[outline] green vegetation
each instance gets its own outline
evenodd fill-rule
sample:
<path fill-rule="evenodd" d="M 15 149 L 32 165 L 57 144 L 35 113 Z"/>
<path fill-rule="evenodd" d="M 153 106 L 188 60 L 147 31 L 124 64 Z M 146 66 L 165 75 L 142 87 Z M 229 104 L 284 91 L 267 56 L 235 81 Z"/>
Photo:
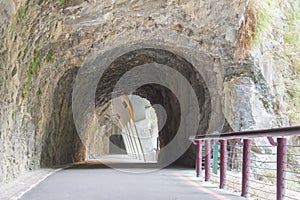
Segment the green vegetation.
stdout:
<path fill-rule="evenodd" d="M 16 119 L 15 118 L 15 112 L 13 110 L 12 115 L 12 120 Z"/>
<path fill-rule="evenodd" d="M 66 36 L 68 40 L 72 40 L 73 39 L 73 35 L 68 33 Z"/>
<path fill-rule="evenodd" d="M 46 54 L 45 59 L 45 61 L 49 63 L 54 63 L 55 59 L 54 61 L 54 53 L 51 51 L 50 51 Z"/>
<path fill-rule="evenodd" d="M 23 98 L 28 98 L 28 92 L 31 87 L 31 80 L 28 80 L 25 84 L 25 86 L 23 92 Z"/>
<path fill-rule="evenodd" d="M 32 170 L 36 169 L 38 167 L 39 163 L 38 159 L 34 157 L 32 158 L 31 159 L 31 165 L 29 169 Z"/>
<path fill-rule="evenodd" d="M 65 0 L 58 0 L 60 8 L 64 8 L 65 6 Z"/>
<path fill-rule="evenodd" d="M 18 11 L 18 16 L 19 18 L 23 18 L 25 15 L 25 7 L 21 5 Z"/>
<path fill-rule="evenodd" d="M 40 63 L 40 54 L 38 50 L 35 50 L 33 54 L 34 54 L 33 57 L 33 61 L 30 63 L 28 71 L 28 78 L 23 91 L 23 98 L 27 98 L 28 96 L 28 91 L 30 90 L 31 86 L 31 81 L 33 77 L 36 73 L 38 68 L 40 68 L 41 64 Z"/>
<path fill-rule="evenodd" d="M 36 92 L 37 97 L 38 96 L 42 94 L 42 90 L 39 88 Z"/>
<path fill-rule="evenodd" d="M 284 31 L 285 31 L 284 40 L 286 44 L 292 45 L 296 47 L 296 48 L 300 48 L 300 42 L 299 44 L 300 37 L 299 33 L 300 29 L 300 23 L 299 25 L 300 19 L 300 7 L 299 9 L 290 15 L 287 20 L 288 26 Z"/>
<path fill-rule="evenodd" d="M 255 44 L 260 44 L 265 35 L 270 35 L 272 31 L 273 20 L 273 16 L 275 12 L 277 3 L 276 5 L 277 0 L 268 0 L 266 1 L 259 1 L 258 5 L 256 9 L 257 28 L 255 33 L 255 41 L 254 39 Z"/>
<path fill-rule="evenodd" d="M 236 61 L 242 60 L 246 58 L 253 47 L 253 46 L 258 45 L 262 42 L 264 37 L 272 33 L 273 17 L 276 13 L 276 9 L 278 8 L 278 0 L 261 0 L 263 1 L 255 0 L 251 0 L 247 7 L 244 15 L 245 19 L 242 24 L 239 30 L 238 35 L 239 36 L 238 41 L 238 45 L 235 53 Z"/>
<path fill-rule="evenodd" d="M 288 112 L 292 125 L 300 125 L 300 3 L 298 3 L 298 6 L 294 5 L 292 6 L 296 9 L 287 16 L 287 25 L 283 31 L 284 33 L 285 50 L 282 52 L 286 59 L 289 65 L 290 76 L 286 77 L 285 79 L 287 91 L 289 95 L 288 108 Z"/>
<path fill-rule="evenodd" d="M 28 73 L 28 81 L 31 81 L 33 76 L 33 74 L 32 73 Z"/>
<path fill-rule="evenodd" d="M 33 74 L 31 75 L 35 74 L 36 70 L 40 67 L 40 55 L 39 51 L 34 51 L 34 58 L 29 67 L 29 73 Z"/>
<path fill-rule="evenodd" d="M 288 106 L 288 111 L 287 113 L 289 114 L 290 120 L 292 124 L 299 125 L 300 115 L 300 79 L 299 81 L 300 75 L 298 71 L 298 74 L 293 77 L 288 77 L 286 78 L 286 82 L 287 94 L 289 95 Z"/>
<path fill-rule="evenodd" d="M 10 25 L 10 32 L 13 32 L 14 31 L 16 27 L 15 23 L 11 22 L 13 23 Z"/>
<path fill-rule="evenodd" d="M 280 0 L 250 0 L 244 15 L 245 18 L 238 33 L 238 43 L 235 55 L 236 61 L 238 62 L 245 59 L 254 46 L 257 46 L 263 44 L 264 39 L 275 40 L 281 44 L 282 48 L 267 52 L 271 55 L 273 62 L 273 66 L 284 73 L 284 80 L 286 85 L 287 95 L 287 112 L 290 118 L 291 125 L 300 125 L 300 2 L 291 0 L 282 1 Z M 284 40 L 282 42 L 282 36 Z"/>

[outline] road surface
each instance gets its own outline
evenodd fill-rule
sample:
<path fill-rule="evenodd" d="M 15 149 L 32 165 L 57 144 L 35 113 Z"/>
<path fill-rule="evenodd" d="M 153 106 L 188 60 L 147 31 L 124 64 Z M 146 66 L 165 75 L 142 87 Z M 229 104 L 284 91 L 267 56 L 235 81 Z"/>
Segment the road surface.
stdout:
<path fill-rule="evenodd" d="M 74 166 L 70 168 L 59 171 L 51 175 L 31 190 L 22 196 L 20 200 L 121 200 L 207 200 L 216 199 L 223 200 L 227 200 L 243 199 L 243 198 L 225 192 L 213 186 L 209 186 L 197 179 L 191 174 L 191 170 L 186 169 L 168 168 L 148 173 L 130 173 L 124 172 L 125 168 L 131 168 L 132 163 L 127 165 L 120 171 L 109 168 L 102 164 L 96 163 L 88 163 Z M 136 165 L 135 164 L 136 171 L 141 172 Z"/>

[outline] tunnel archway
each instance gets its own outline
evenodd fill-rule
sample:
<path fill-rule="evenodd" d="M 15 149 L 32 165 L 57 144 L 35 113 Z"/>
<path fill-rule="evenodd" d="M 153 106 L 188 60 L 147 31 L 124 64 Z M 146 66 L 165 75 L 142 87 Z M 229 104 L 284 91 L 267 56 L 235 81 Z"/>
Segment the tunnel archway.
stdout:
<path fill-rule="evenodd" d="M 87 136 L 79 134 L 88 132 L 90 121 L 93 121 L 94 115 L 89 113 L 96 109 L 106 115 L 112 96 L 113 90 L 115 85 L 122 76 L 132 69 L 146 64 L 167 66 L 177 71 L 186 78 L 194 90 L 199 103 L 199 120 L 197 134 L 204 134 L 208 131 L 214 130 L 222 124 L 222 117 L 220 107 L 220 100 L 218 92 L 222 88 L 217 85 L 211 85 L 212 83 L 217 84 L 218 77 L 214 76 L 214 70 L 208 57 L 200 51 L 194 51 L 200 56 L 196 56 L 185 48 L 178 48 L 181 46 L 169 46 L 155 45 L 156 42 L 151 41 L 152 44 L 135 44 L 113 47 L 109 50 L 105 48 L 100 48 L 100 50 L 96 50 L 79 70 L 75 83 L 73 90 L 71 102 L 72 106 L 71 111 L 73 114 L 75 126 L 83 145 L 87 146 L 86 140 Z M 172 140 L 177 129 L 179 120 L 182 115 L 180 112 L 180 107 L 174 94 L 165 87 L 158 84 L 147 84 L 140 87 L 132 93 L 141 97 L 149 100 L 152 105 L 159 104 L 166 110 L 168 117 L 165 125 L 159 124 L 162 128 L 159 133 L 159 140 L 161 147 L 168 145 Z M 195 146 L 190 146 L 183 155 L 175 163 L 188 166 L 194 165 L 195 153 Z M 54 159 L 48 155 L 55 147 L 55 145 L 46 145 L 45 149 L 48 149 L 44 157 L 49 160 Z M 47 143 L 52 144 L 54 140 L 50 133 L 46 138 Z M 116 97 L 127 93 L 123 91 L 117 91 Z M 160 160 L 164 160 L 168 155 L 160 154 Z M 75 154 L 82 155 L 82 150 L 77 149 Z M 78 122 L 83 122 L 83 126 L 77 126 Z M 186 143 L 188 138 L 186 137 L 181 140 Z M 51 160 L 43 163 L 56 163 Z M 105 147 L 103 140 L 99 145 Z M 62 128 L 56 127 L 50 129 L 57 130 Z M 100 68 L 100 74 L 94 71 Z M 87 154 L 80 159 L 87 159 Z M 105 127 L 100 129 L 101 132 L 105 131 Z M 90 149 L 84 149 L 85 154 Z M 58 149 L 55 151 L 63 151 L 63 149 Z M 158 119 L 160 114 L 157 111 Z M 75 92 L 80 90 L 80 94 Z M 212 121 L 212 117 L 217 118 Z M 176 79 L 173 83 L 176 85 Z M 160 123 L 160 118 L 157 123 Z M 91 87 L 96 89 L 90 89 Z"/>
<path fill-rule="evenodd" d="M 105 116 L 109 115 L 109 105 L 111 102 L 113 89 L 118 80 L 128 71 L 144 64 L 158 64 L 167 66 L 177 71 L 186 78 L 196 94 L 199 104 L 199 121 L 197 134 L 205 134 L 210 126 L 212 110 L 211 103 L 216 101 L 211 99 L 211 94 L 202 75 L 195 66 L 181 55 L 165 49 L 148 47 L 150 48 L 133 48 L 132 50 L 121 53 L 118 50 L 118 56 L 111 56 L 106 55 L 107 52 L 99 57 L 94 58 L 92 64 L 101 62 L 104 57 L 108 66 L 97 83 L 94 95 L 94 105 L 99 112 Z M 176 97 L 168 88 L 158 84 L 147 84 L 138 88 L 133 94 L 149 100 L 152 105 L 158 104 L 165 108 L 168 117 L 165 124 L 158 124 L 162 127 L 159 133 L 159 139 L 160 147 L 162 148 L 170 143 L 174 137 L 181 117 L 180 106 Z M 46 134 L 43 155 L 42 163 L 47 166 L 86 159 L 89 146 L 83 138 L 74 136 L 73 141 L 67 141 L 69 146 L 80 143 L 80 145 L 75 145 L 76 148 L 71 148 L 69 155 L 73 155 L 71 160 L 68 158 L 63 158 L 58 155 L 66 154 L 66 150 L 59 147 L 59 142 L 55 141 L 57 134 L 60 130 L 64 130 L 66 125 L 79 132 L 83 130 L 76 126 L 76 122 L 79 118 L 73 116 L 75 125 L 70 124 L 56 123 L 52 120 L 49 126 L 54 131 Z M 73 82 L 77 74 L 77 69 L 72 69 L 61 78 L 58 85 L 65 84 L 69 92 L 60 93 L 56 91 L 54 99 L 64 99 L 66 102 L 66 95 L 71 95 L 73 88 Z M 195 146 L 190 146 L 186 151 L 175 163 L 187 166 L 193 166 L 195 157 Z M 74 98 L 81 105 L 87 105 L 84 100 L 89 99 L 88 90 L 83 91 L 88 92 L 74 97 L 68 99 L 68 103 L 69 114 L 79 113 L 75 106 L 70 106 L 73 102 Z M 89 87 L 89 81 L 90 77 L 85 78 L 74 87 Z M 161 162 L 169 156 L 161 152 L 159 159 Z M 125 95 L 124 91 L 117 91 L 117 96 Z M 106 148 L 104 142 L 102 141 L 96 145 Z M 157 110 L 158 123 L 160 123 L 160 114 Z M 89 119 L 83 123 L 89 124 Z M 105 127 L 99 131 L 105 132 Z M 188 142 L 186 137 L 182 142 Z M 83 111 L 80 115 L 87 115 Z M 58 118 L 53 114 L 53 119 Z M 90 110 L 87 106 L 84 110 Z M 78 101 L 76 97 L 81 96 Z M 88 106 L 92 106 L 89 101 Z M 59 113 L 59 110 L 53 113 Z M 176 79 L 173 83 L 176 84 Z"/>
<path fill-rule="evenodd" d="M 113 60 L 103 74 L 97 85 L 95 100 L 96 107 L 101 107 L 109 103 L 110 99 L 109 98 L 113 92 L 115 96 L 125 95 L 126 91 L 113 91 L 118 81 L 125 73 L 138 66 L 146 64 L 154 64 L 154 63 L 168 66 L 177 71 L 185 77 L 196 93 L 199 104 L 200 115 L 200 122 L 198 126 L 198 133 L 205 133 L 207 130 L 211 112 L 210 97 L 208 89 L 202 77 L 192 64 L 183 57 L 163 49 L 149 48 L 144 48 L 127 52 Z M 167 119 L 165 124 L 158 124 L 161 128 L 159 135 L 159 139 L 161 147 L 162 148 L 170 143 L 177 132 L 180 122 L 181 115 L 179 102 L 170 89 L 158 84 L 147 84 L 138 88 L 133 94 L 140 96 L 149 100 L 152 105 L 158 104 L 164 107 L 167 113 Z M 178 164 L 191 166 L 194 165 L 195 150 L 192 145 L 176 162 Z M 161 154 L 159 158 L 163 161 L 168 155 Z M 160 114 L 158 111 L 158 123 L 161 123 Z M 174 80 L 174 84 L 176 84 L 176 80 Z"/>

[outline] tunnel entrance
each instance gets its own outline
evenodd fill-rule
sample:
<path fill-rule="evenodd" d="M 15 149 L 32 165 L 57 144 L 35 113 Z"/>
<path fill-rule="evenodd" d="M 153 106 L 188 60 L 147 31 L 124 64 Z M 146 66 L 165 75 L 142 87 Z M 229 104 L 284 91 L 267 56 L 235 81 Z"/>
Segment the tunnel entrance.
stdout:
<path fill-rule="evenodd" d="M 175 70 L 185 77 L 195 92 L 198 100 L 200 113 L 199 114 L 200 123 L 198 125 L 198 133 L 204 133 L 207 131 L 211 109 L 209 92 L 205 83 L 201 75 L 187 60 L 179 55 L 163 49 L 146 48 L 135 50 L 125 53 L 113 60 L 103 73 L 96 89 L 95 104 L 97 108 L 105 107 L 108 103 L 111 96 L 120 96 L 133 94 L 148 99 L 151 105 L 160 105 L 165 111 L 167 116 L 165 120 L 161 110 L 155 110 L 158 118 L 160 148 L 162 149 L 172 141 L 176 134 L 182 117 L 181 108 L 175 94 L 168 88 L 159 84 L 146 84 L 129 93 L 128 91 L 114 90 L 117 83 L 126 73 L 137 67 L 147 64 L 151 65 L 156 64 L 167 66 Z M 192 145 L 174 164 L 189 166 L 194 166 L 195 149 Z M 163 162 L 169 156 L 160 151 L 159 162 Z M 178 142 L 178 146 L 180 146 L 180 142 L 185 143 L 188 138 L 185 138 Z M 171 84 L 177 85 L 177 80 L 173 79 Z M 94 62 L 101 62 L 101 60 L 97 60 Z"/>
<path fill-rule="evenodd" d="M 156 158 L 160 162 L 168 161 L 169 153 L 162 150 L 174 140 L 181 121 L 186 122 L 193 119 L 186 118 L 182 116 L 181 109 L 183 106 L 189 109 L 189 101 L 187 97 L 186 105 L 180 105 L 176 95 L 168 88 L 163 85 L 153 83 L 142 85 L 134 91 L 124 91 L 120 90 L 114 91 L 114 89 L 121 77 L 131 70 L 143 65 L 148 64 L 151 69 L 151 65 L 167 66 L 180 73 L 188 82 L 192 87 L 198 101 L 199 116 L 199 123 L 197 126 L 198 133 L 204 133 L 207 131 L 211 112 L 211 101 L 208 89 L 200 73 L 196 70 L 194 66 L 183 57 L 179 55 L 163 49 L 147 48 L 143 48 L 130 51 L 119 56 L 111 61 L 109 65 L 103 73 L 97 84 L 95 95 L 95 107 L 96 113 L 91 117 L 87 127 L 84 131 L 84 140 L 82 140 L 82 136 L 78 136 L 74 123 L 72 108 L 72 90 L 74 81 L 78 72 L 77 68 L 68 71 L 59 81 L 53 100 L 53 109 L 51 121 L 48 126 L 50 131 L 45 135 L 42 157 L 42 162 L 44 166 L 55 165 L 94 158 L 111 153 L 124 153 L 125 148 L 128 155 L 128 148 L 126 148 L 126 138 L 122 134 L 123 142 L 120 135 L 113 136 L 112 132 L 117 133 L 130 127 L 123 128 L 116 125 L 120 117 L 117 113 L 113 113 L 111 107 L 115 97 L 120 97 L 133 95 L 142 98 L 147 99 L 155 111 L 157 117 L 158 137 L 153 139 L 157 145 L 153 150 L 161 150 Z M 179 137 L 175 142 L 179 150 L 182 143 L 190 145 L 190 146 L 173 164 L 188 166 L 194 166 L 195 152 L 195 147 L 191 146 L 187 136 L 184 135 Z M 170 84 L 180 87 L 176 79 L 170 78 Z M 109 142 L 120 148 L 122 151 L 117 150 L 110 146 Z M 101 58 L 96 58 L 94 63 L 102 62 Z"/>

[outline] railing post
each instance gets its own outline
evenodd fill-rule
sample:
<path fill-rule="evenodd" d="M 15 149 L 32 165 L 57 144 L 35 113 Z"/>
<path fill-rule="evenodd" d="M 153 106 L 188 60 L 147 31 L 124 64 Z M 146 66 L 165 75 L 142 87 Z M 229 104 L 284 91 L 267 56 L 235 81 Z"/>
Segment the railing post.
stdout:
<path fill-rule="evenodd" d="M 209 181 L 210 179 L 210 174 L 211 168 L 210 170 L 211 160 L 211 142 L 210 140 L 206 140 L 205 143 L 205 154 L 206 152 L 205 157 L 205 181 Z"/>
<path fill-rule="evenodd" d="M 277 183 L 276 198 L 277 200 L 281 200 L 284 199 L 286 186 L 286 182 L 285 180 L 286 176 L 287 158 L 287 146 L 286 148 L 287 139 L 285 138 L 277 138 L 277 145 L 278 143 L 277 150 Z"/>
<path fill-rule="evenodd" d="M 202 168 L 202 141 L 200 140 L 198 140 L 197 143 L 196 164 L 196 175 L 198 178 L 201 174 Z"/>
<path fill-rule="evenodd" d="M 242 192 L 241 196 L 246 197 L 248 196 L 249 192 L 249 188 L 250 170 L 250 165 L 251 147 L 251 140 L 249 139 L 244 139 L 243 144 L 243 157 L 242 174 Z"/>
<path fill-rule="evenodd" d="M 226 184 L 226 176 L 227 160 L 227 140 L 221 140 L 220 157 L 220 187 L 221 189 L 225 188 Z"/>

